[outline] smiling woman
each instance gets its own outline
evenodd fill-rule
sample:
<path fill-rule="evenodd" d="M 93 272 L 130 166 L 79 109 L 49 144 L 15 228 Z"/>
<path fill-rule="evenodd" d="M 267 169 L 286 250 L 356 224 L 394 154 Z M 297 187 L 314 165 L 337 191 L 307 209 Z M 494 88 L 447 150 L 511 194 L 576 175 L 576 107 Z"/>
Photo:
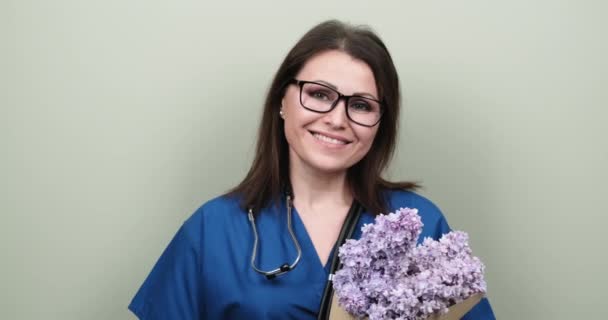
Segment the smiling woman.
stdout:
<path fill-rule="evenodd" d="M 427 199 L 413 192 L 417 184 L 406 182 L 389 182 L 382 177 L 394 150 L 400 106 L 399 80 L 391 57 L 381 39 L 368 28 L 351 26 L 335 21 L 328 21 L 316 26 L 303 36 L 288 54 L 275 76 L 265 102 L 254 161 L 244 180 L 229 192 L 204 204 L 181 227 L 128 307 L 141 319 L 324 319 L 324 291 L 339 236 L 348 225 L 354 228 L 353 238 L 360 238 L 362 225 L 373 222 L 375 215 L 405 207 L 417 207 L 424 225 L 420 239 L 427 237 L 437 239 L 450 229 L 439 209 Z M 494 319 L 489 303 L 484 299 L 462 319 Z"/>
<path fill-rule="evenodd" d="M 367 102 L 369 106 L 373 100 L 361 96 L 377 97 L 377 91 L 373 73 L 367 64 L 339 50 L 330 50 L 316 55 L 309 60 L 296 77 L 308 81 L 318 79 L 317 82 L 306 82 L 299 80 L 293 85 L 289 85 L 283 98 L 281 110 L 285 125 L 285 134 L 289 147 L 290 167 L 292 171 L 301 171 L 304 167 L 311 172 L 340 173 L 345 174 L 347 170 L 362 159 L 371 147 L 378 129 L 377 123 L 380 117 L 379 104 L 375 103 L 375 110 L 358 109 Z M 359 95 L 345 97 L 329 86 L 339 89 L 350 94 L 366 92 Z M 367 122 L 368 127 L 352 121 L 353 116 Z"/>

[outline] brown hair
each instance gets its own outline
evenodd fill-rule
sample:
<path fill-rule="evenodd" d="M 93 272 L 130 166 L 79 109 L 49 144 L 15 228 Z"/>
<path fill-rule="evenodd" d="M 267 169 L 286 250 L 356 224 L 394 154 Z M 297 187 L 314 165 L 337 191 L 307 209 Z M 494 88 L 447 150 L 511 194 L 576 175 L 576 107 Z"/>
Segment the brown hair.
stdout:
<path fill-rule="evenodd" d="M 398 75 L 388 50 L 379 37 L 368 27 L 350 25 L 334 20 L 330 20 L 315 26 L 300 39 L 288 54 L 275 75 L 266 97 L 262 118 L 259 129 L 256 152 L 251 168 L 242 182 L 227 194 L 239 197 L 241 206 L 245 209 L 251 207 L 256 211 L 268 205 L 271 200 L 279 201 L 285 187 L 289 185 L 289 173 L 288 144 L 285 137 L 283 123 L 279 115 L 280 105 L 288 84 L 312 56 L 328 50 L 340 50 L 368 64 L 374 74 L 379 96 L 385 107 L 373 145 L 363 159 L 348 169 L 347 178 L 354 197 L 372 214 L 386 213 L 387 205 L 382 192 L 387 189 L 414 189 L 420 187 L 415 182 L 390 182 L 381 177 L 393 154 L 396 142 L 400 104 L 400 93 Z"/>

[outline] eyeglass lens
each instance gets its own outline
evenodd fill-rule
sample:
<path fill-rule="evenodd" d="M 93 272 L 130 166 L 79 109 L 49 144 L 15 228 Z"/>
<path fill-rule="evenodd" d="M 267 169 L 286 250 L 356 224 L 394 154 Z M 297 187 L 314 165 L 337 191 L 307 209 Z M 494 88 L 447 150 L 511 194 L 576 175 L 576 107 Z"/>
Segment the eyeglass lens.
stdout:
<path fill-rule="evenodd" d="M 302 84 L 300 100 L 302 105 L 308 109 L 319 112 L 328 112 L 334 107 L 340 97 L 339 93 L 331 88 L 320 84 L 307 82 Z M 353 121 L 362 125 L 371 126 L 375 125 L 378 121 L 381 115 L 381 106 L 379 102 L 375 100 L 359 96 L 352 96 L 347 99 L 347 116 Z"/>

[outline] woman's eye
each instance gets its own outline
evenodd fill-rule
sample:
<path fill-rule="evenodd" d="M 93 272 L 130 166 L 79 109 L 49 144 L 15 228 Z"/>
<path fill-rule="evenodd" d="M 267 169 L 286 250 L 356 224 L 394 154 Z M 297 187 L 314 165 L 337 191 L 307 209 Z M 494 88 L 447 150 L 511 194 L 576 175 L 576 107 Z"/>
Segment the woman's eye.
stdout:
<path fill-rule="evenodd" d="M 354 110 L 355 111 L 363 112 L 364 111 L 371 111 L 372 109 L 372 107 L 368 104 L 364 102 L 358 101 L 360 102 L 354 102 L 350 104 L 350 108 Z"/>
<path fill-rule="evenodd" d="M 328 100 L 329 98 L 327 94 L 321 91 L 316 91 L 311 94 L 311 96 L 317 99 L 324 100 Z"/>

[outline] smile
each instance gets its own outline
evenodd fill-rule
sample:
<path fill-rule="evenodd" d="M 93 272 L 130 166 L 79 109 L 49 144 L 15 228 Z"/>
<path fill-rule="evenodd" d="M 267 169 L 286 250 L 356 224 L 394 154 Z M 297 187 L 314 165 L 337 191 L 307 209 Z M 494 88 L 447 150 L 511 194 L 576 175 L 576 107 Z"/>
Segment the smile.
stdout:
<path fill-rule="evenodd" d="M 350 141 L 343 139 L 331 137 L 324 135 L 320 133 L 314 132 L 311 131 L 311 133 L 315 139 L 331 144 L 338 145 L 345 145 L 350 143 L 352 141 Z"/>

